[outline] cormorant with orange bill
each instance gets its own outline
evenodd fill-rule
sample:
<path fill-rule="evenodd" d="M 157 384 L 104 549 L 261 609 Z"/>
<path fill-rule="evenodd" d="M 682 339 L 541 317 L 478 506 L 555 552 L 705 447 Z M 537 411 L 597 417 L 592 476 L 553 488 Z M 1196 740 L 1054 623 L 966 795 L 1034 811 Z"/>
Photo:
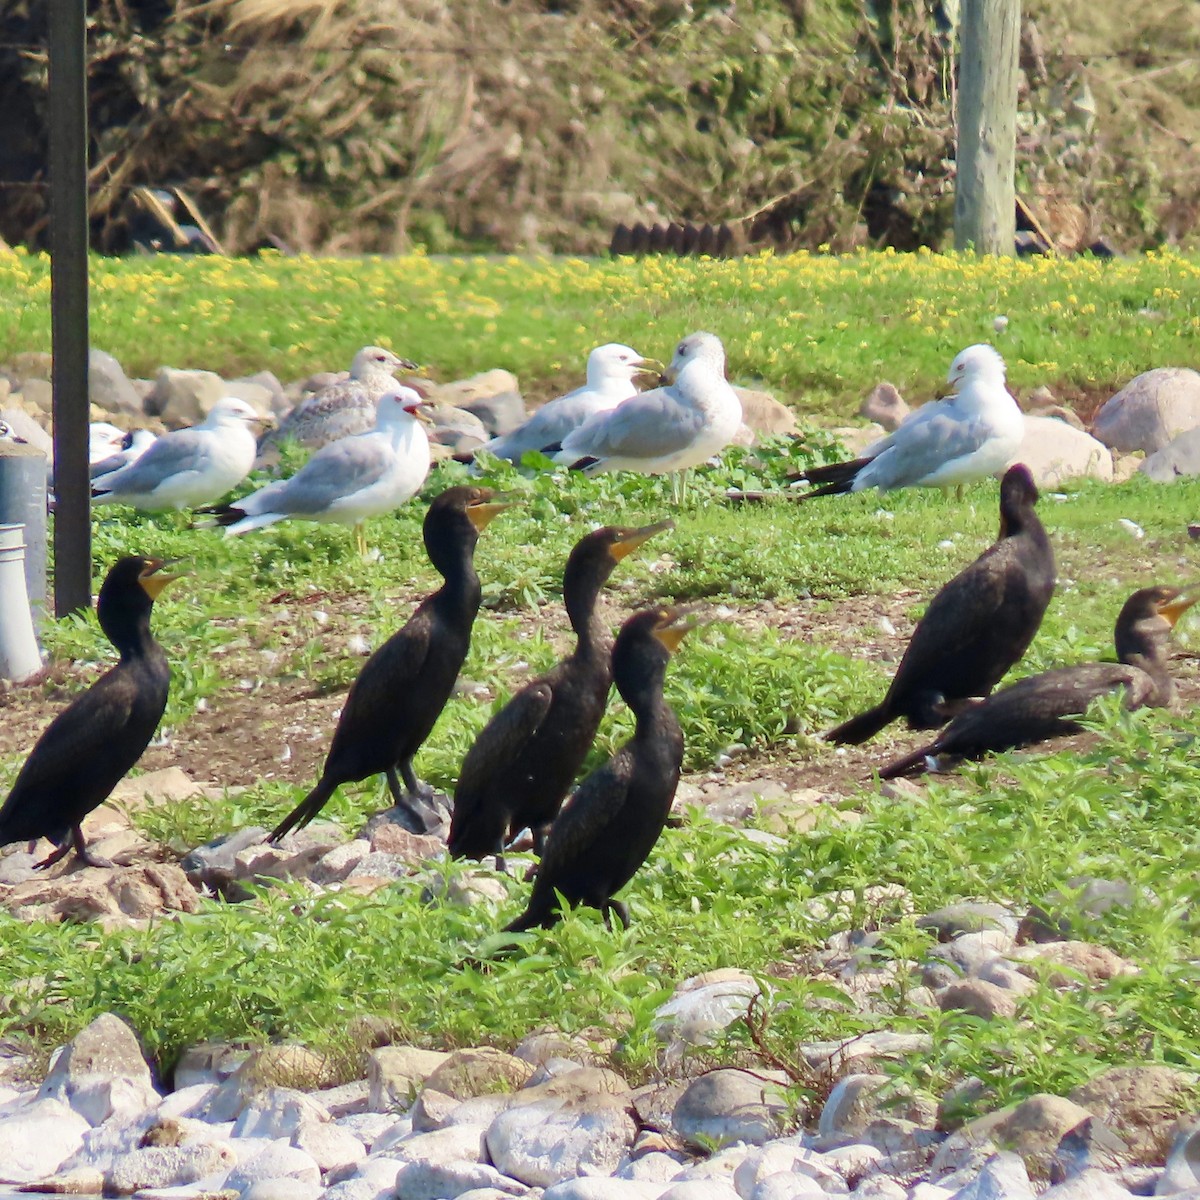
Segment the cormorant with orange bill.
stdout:
<path fill-rule="evenodd" d="M 445 580 L 441 588 L 423 600 L 407 623 L 368 658 L 347 696 L 319 782 L 269 836 L 275 843 L 293 829 L 309 824 L 340 785 L 384 773 L 394 802 L 414 830 L 422 833 L 437 821 L 428 803 L 433 791 L 415 777 L 412 758 L 427 738 L 449 698 L 469 648 L 472 627 L 482 599 L 481 587 L 472 559 L 480 530 L 509 505 L 486 488 L 459 486 L 445 490 L 431 502 L 423 525 L 424 541 L 431 562 Z"/>
<path fill-rule="evenodd" d="M 956 716 L 931 743 L 887 765 L 880 773 L 881 778 L 922 774 L 933 759 L 940 771 L 941 765 L 1028 745 L 1080 731 L 1079 719 L 1097 697 L 1123 689 L 1125 708 L 1166 707 L 1174 695 L 1174 685 L 1166 667 L 1170 633 L 1178 617 L 1200 598 L 1200 590 L 1185 593 L 1171 587 L 1150 587 L 1137 591 L 1124 603 L 1115 625 L 1115 643 L 1119 662 L 1082 664 L 1048 671 L 1021 680 L 998 691 Z"/>
<path fill-rule="evenodd" d="M 546 826 L 553 821 L 593 742 L 606 705 L 611 682 L 611 638 L 597 610 L 598 594 L 618 562 L 656 533 L 674 526 L 670 519 L 640 528 L 604 527 L 586 535 L 573 548 L 564 571 L 563 594 L 568 617 L 578 640 L 573 653 L 516 693 L 485 727 L 464 758 L 455 794 L 449 841 L 451 856 L 481 859 L 493 853 L 502 867 L 504 843 L 527 825 L 534 833 L 536 849 L 541 850 Z"/>
<path fill-rule="evenodd" d="M 33 747 L 0 811 L 0 844 L 45 837 L 58 846 L 38 867 L 51 867 L 74 848 L 78 859 L 89 866 L 113 866 L 88 854 L 80 825 L 86 816 L 101 804 L 142 755 L 158 727 L 167 703 L 170 673 L 166 655 L 149 628 L 154 599 L 179 575 L 170 573 L 163 559 L 130 555 L 120 558 L 107 573 L 98 597 L 97 612 L 100 628 L 120 654 L 119 662 L 54 718 Z"/>
<path fill-rule="evenodd" d="M 942 726 L 971 698 L 986 696 L 1028 647 L 1041 622 L 1055 586 L 1055 560 L 1049 540 L 1034 508 L 1039 493 L 1028 467 L 1017 463 L 1004 474 L 1000 491 L 1000 527 L 996 542 L 937 592 L 917 626 L 882 703 L 827 732 L 825 741 L 856 744 L 867 740 L 892 721 L 904 716 L 912 729 L 930 729 Z"/>
<path fill-rule="evenodd" d="M 669 656 L 692 626 L 680 609 L 657 608 L 639 611 L 625 621 L 613 647 L 612 666 L 615 685 L 636 718 L 635 734 L 609 761 L 585 778 L 552 825 L 526 911 L 505 928 L 511 932 L 550 926 L 559 919 L 558 894 L 571 906 L 583 904 L 599 909 L 611 928 L 609 913 L 614 911 L 627 929 L 630 923 L 626 905 L 613 898 L 645 861 L 665 826 L 681 771 L 684 743 L 679 723 L 663 697 L 663 683 Z"/>

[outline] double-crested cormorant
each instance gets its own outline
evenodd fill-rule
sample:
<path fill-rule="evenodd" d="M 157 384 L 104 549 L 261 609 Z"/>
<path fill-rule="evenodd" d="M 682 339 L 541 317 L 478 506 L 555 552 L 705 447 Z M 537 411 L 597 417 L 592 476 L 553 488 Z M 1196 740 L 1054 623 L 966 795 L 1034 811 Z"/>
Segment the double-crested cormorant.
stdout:
<path fill-rule="evenodd" d="M 469 649 L 472 626 L 481 602 L 481 586 L 472 561 L 479 532 L 510 503 L 497 500 L 490 489 L 462 486 L 445 489 L 430 505 L 423 524 L 424 541 L 430 560 L 446 582 L 422 602 L 408 622 L 369 657 L 347 695 L 320 779 L 303 801 L 271 833 L 269 841 L 280 841 L 290 830 L 309 824 L 340 784 L 360 781 L 376 774 L 385 774 L 394 803 L 422 831 L 431 825 L 433 816 L 426 801 L 432 791 L 415 776 L 411 759 L 429 735 L 449 697 Z"/>
<path fill-rule="evenodd" d="M 1055 563 L 1048 537 L 1033 508 L 1039 494 L 1027 466 L 1016 464 L 1005 473 L 1000 490 L 1000 527 L 997 542 L 938 591 L 918 624 L 882 703 L 826 733 L 826 741 L 860 744 L 895 719 L 906 716 L 910 729 L 937 728 L 951 718 L 967 699 L 987 695 L 1006 672 L 1024 653 L 1040 624 L 1055 586 Z"/>
<path fill-rule="evenodd" d="M 1052 670 L 1020 680 L 961 712 L 931 743 L 887 765 L 880 773 L 881 779 L 924 773 L 931 759 L 952 762 L 1027 745 L 1081 730 L 1078 720 L 1096 698 L 1124 688 L 1126 709 L 1169 705 L 1175 689 L 1166 665 L 1169 636 L 1177 618 L 1200 598 L 1200 591 L 1188 595 L 1170 587 L 1149 587 L 1136 592 L 1125 602 L 1115 625 L 1115 643 L 1119 662 L 1084 664 Z"/>
<path fill-rule="evenodd" d="M 166 655 L 150 631 L 150 615 L 154 600 L 177 575 L 167 572 L 165 560 L 125 555 L 112 566 L 100 590 L 97 608 L 100 627 L 119 653 L 120 661 L 55 717 L 36 742 L 0 811 L 0 844 L 46 837 L 58 846 L 38 867 L 49 867 L 74 849 L 80 861 L 92 866 L 112 866 L 88 854 L 80 825 L 88 813 L 96 809 L 140 758 L 154 734 L 167 704 L 170 673 Z"/>
<path fill-rule="evenodd" d="M 871 446 L 861 458 L 808 469 L 789 478 L 817 485 L 800 500 L 876 487 L 882 491 L 908 486 L 959 487 L 1003 470 L 1017 454 L 1024 436 L 1024 418 L 1005 386 L 1005 365 L 1000 355 L 989 345 L 977 344 L 960 351 L 951 364 L 947 381 L 959 389 L 953 396 L 925 404 L 909 415 L 890 436 Z"/>
<path fill-rule="evenodd" d="M 569 620 L 578 640 L 573 654 L 521 689 L 488 723 L 465 756 L 455 794 L 449 841 L 451 856 L 479 859 L 494 853 L 500 862 L 505 841 L 522 828 L 531 827 L 540 850 L 545 826 L 553 821 L 594 739 L 605 708 L 611 682 L 610 637 L 595 608 L 600 591 L 618 562 L 656 533 L 674 526 L 670 520 L 635 529 L 606 526 L 583 537 L 571 552 L 564 572 L 563 594 Z"/>
<path fill-rule="evenodd" d="M 641 610 L 626 620 L 616 639 L 611 660 L 616 687 L 637 720 L 634 736 L 608 762 L 588 776 L 563 808 L 551 828 L 526 911 L 505 928 L 513 932 L 554 924 L 559 918 L 557 892 L 570 906 L 585 904 L 601 911 L 608 925 L 610 910 L 629 928 L 627 906 L 613 898 L 643 863 L 665 826 L 680 775 L 684 743 L 678 720 L 663 698 L 663 680 L 670 655 L 691 627 L 680 609 Z"/>

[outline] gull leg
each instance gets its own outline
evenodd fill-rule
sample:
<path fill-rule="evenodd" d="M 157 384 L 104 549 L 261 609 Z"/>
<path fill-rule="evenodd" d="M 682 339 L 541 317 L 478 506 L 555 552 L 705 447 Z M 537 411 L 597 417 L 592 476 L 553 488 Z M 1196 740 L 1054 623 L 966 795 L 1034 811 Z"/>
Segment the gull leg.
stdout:
<path fill-rule="evenodd" d="M 354 526 L 356 540 L 356 544 L 360 557 L 366 558 L 368 549 L 362 522 L 357 522 Z"/>

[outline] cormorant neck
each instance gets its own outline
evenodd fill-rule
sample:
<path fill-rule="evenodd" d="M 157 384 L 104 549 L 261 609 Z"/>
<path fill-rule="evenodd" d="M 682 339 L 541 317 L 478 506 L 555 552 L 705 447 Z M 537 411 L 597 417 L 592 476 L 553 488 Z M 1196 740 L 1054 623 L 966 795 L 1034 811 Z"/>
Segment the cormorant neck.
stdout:
<path fill-rule="evenodd" d="M 606 655 L 611 651 L 611 641 L 608 630 L 598 613 L 598 599 L 604 580 L 593 573 L 572 577 L 564 587 L 564 601 L 569 621 L 577 639 L 576 657 L 589 657 L 598 653 Z"/>
<path fill-rule="evenodd" d="M 118 651 L 122 660 L 144 657 L 156 644 L 150 630 L 150 616 L 152 605 L 151 599 L 142 592 L 143 602 L 135 601 L 131 604 L 114 607 L 101 603 L 98 607 L 98 617 L 101 628 L 110 642 Z"/>
<path fill-rule="evenodd" d="M 426 539 L 426 547 L 430 560 L 445 582 L 438 594 L 453 602 L 477 609 L 481 599 L 481 585 L 473 564 L 473 556 L 478 537 L 477 532 L 464 517 L 467 528 Z"/>
<path fill-rule="evenodd" d="M 637 720 L 635 736 L 645 736 L 651 734 L 665 706 L 663 688 L 668 658 L 664 652 L 661 656 L 643 657 L 633 664 L 622 664 L 617 668 L 616 681 L 619 692 Z"/>
<path fill-rule="evenodd" d="M 1154 652 L 1148 655 L 1137 653 L 1129 653 L 1121 660 L 1127 665 L 1138 668 L 1149 677 L 1153 686 L 1153 693 L 1145 702 L 1152 707 L 1164 707 L 1170 704 L 1174 696 L 1175 686 L 1163 658 Z"/>

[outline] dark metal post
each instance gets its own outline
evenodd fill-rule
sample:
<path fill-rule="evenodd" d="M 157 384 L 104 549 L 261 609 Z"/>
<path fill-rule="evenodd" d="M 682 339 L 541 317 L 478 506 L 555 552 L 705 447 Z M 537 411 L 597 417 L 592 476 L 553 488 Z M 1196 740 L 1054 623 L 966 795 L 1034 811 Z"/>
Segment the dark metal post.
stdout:
<path fill-rule="evenodd" d="M 49 93 L 52 291 L 53 409 L 56 503 L 54 530 L 54 607 L 58 617 L 91 606 L 91 539 L 88 455 L 88 273 L 87 103 L 85 0 L 49 0 Z"/>

